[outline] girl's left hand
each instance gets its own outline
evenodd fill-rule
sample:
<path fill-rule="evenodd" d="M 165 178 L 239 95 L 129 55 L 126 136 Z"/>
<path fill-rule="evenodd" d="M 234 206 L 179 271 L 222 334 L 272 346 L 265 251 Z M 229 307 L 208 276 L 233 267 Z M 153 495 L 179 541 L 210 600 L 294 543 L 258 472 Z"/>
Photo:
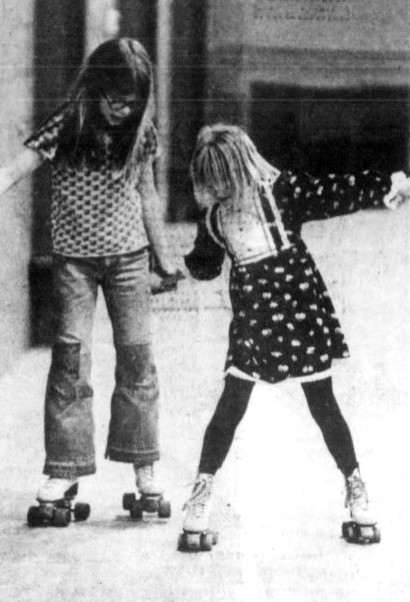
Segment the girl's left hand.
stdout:
<path fill-rule="evenodd" d="M 410 178 L 406 176 L 404 172 L 396 172 L 391 175 L 392 186 L 390 192 L 385 196 L 383 200 L 386 207 L 393 210 L 397 209 L 402 203 L 410 198 Z"/>

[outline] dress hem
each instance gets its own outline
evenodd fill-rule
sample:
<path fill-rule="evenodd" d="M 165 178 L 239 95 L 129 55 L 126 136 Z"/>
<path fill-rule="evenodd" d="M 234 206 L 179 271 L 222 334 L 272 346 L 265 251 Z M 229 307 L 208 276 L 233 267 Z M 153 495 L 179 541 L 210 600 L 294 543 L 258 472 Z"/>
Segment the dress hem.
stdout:
<path fill-rule="evenodd" d="M 329 368 L 323 371 L 307 375 L 293 376 L 289 376 L 277 381 L 269 381 L 259 377 L 255 377 L 248 374 L 238 368 L 234 366 L 230 366 L 225 372 L 224 375 L 225 377 L 229 374 L 243 380 L 245 380 L 257 383 L 257 382 L 261 382 L 267 384 L 273 385 L 285 382 L 291 380 L 296 381 L 300 383 L 311 382 L 322 380 L 331 376 L 332 372 L 332 368 Z"/>

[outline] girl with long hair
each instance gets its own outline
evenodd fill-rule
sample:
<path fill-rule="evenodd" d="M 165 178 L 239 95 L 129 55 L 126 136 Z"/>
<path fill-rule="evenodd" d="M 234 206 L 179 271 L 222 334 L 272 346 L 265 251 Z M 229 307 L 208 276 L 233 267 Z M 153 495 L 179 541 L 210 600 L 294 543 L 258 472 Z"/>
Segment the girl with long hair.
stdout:
<path fill-rule="evenodd" d="M 163 276 L 175 276 L 175 270 L 164 235 L 162 209 L 154 183 L 153 164 L 158 152 L 157 133 L 153 123 L 154 109 L 153 73 L 150 60 L 143 46 L 134 39 L 122 38 L 103 42 L 88 58 L 64 105 L 37 131 L 25 141 L 25 151 L 0 171 L 0 193 L 46 160 L 52 164 L 51 222 L 54 296 L 57 325 L 45 401 L 45 439 L 46 455 L 44 471 L 48 478 L 38 491 L 37 498 L 41 505 L 30 508 L 28 524 L 68 524 L 71 501 L 78 491 L 78 478 L 96 472 L 93 435 L 94 427 L 92 410 L 93 392 L 90 382 L 92 333 L 98 288 L 102 288 L 112 326 L 116 354 L 115 387 L 111 402 L 111 414 L 106 455 L 110 460 L 131 463 L 136 474 L 137 499 L 126 502 L 134 508 L 134 515 L 141 514 L 147 500 L 150 510 L 157 510 L 165 517 L 171 511 L 154 474 L 154 464 L 159 458 L 158 433 L 158 382 L 151 346 L 149 278 L 149 247 L 155 255 L 158 269 Z M 87 510 L 83 508 L 78 517 L 85 517 Z"/>

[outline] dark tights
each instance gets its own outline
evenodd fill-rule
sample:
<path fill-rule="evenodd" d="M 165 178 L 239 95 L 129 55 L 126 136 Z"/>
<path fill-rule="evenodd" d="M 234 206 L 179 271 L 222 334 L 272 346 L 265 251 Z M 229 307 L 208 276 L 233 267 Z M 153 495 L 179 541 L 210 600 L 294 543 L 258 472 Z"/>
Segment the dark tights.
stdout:
<path fill-rule="evenodd" d="M 254 382 L 238 378 L 228 375 L 225 380 L 225 386 L 213 416 L 206 430 L 202 450 L 199 467 L 200 473 L 214 474 L 222 465 L 229 451 L 237 428 L 246 411 L 253 388 Z M 330 377 L 322 380 L 301 384 L 311 413 L 320 428 L 326 444 L 338 467 L 345 476 L 349 476 L 358 465 L 351 435 L 349 428 L 342 415 L 332 390 L 332 381 Z"/>

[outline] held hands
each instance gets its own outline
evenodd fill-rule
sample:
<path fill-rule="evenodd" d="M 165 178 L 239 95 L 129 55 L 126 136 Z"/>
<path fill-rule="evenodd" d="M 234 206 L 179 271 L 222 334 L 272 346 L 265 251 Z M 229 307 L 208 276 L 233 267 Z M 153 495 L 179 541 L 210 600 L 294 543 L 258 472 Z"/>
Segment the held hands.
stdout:
<path fill-rule="evenodd" d="M 389 193 L 384 197 L 383 201 L 386 207 L 390 209 L 395 210 L 404 202 L 410 199 L 410 178 L 406 176 L 404 172 L 396 172 L 391 175 L 392 186 Z"/>
<path fill-rule="evenodd" d="M 151 256 L 151 265 L 150 269 L 151 273 L 151 292 L 153 295 L 176 290 L 179 281 L 185 279 L 185 276 L 182 271 L 174 266 L 172 262 L 168 261 L 159 261 L 157 257 Z"/>

